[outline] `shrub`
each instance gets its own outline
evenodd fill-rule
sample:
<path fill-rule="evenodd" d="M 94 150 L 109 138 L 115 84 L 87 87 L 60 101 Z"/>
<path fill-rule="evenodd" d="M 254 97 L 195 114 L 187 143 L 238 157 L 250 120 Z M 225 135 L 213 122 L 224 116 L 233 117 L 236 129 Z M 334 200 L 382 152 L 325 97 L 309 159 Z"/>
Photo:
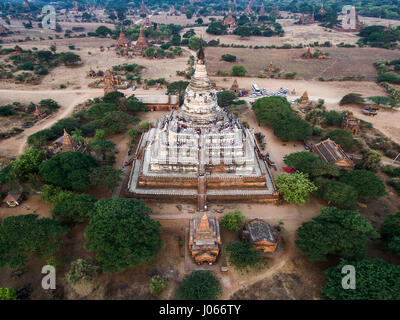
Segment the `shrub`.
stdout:
<path fill-rule="evenodd" d="M 234 55 L 229 54 L 225 54 L 221 56 L 222 60 L 229 62 L 236 62 L 236 56 Z"/>
<path fill-rule="evenodd" d="M 190 274 L 185 276 L 182 281 L 181 285 L 178 287 L 177 294 L 180 299 L 189 300 L 215 300 L 221 295 L 222 291 L 222 287 L 218 278 L 210 271 L 201 270 L 199 271 L 194 271 Z"/>
<path fill-rule="evenodd" d="M 239 231 L 243 223 L 245 222 L 246 218 L 242 213 L 240 210 L 234 210 L 236 211 L 226 213 L 221 220 L 221 226 L 227 230 L 230 231 L 235 232 Z"/>
<path fill-rule="evenodd" d="M 245 76 L 247 72 L 247 70 L 244 66 L 236 65 L 232 67 L 232 76 Z"/>
<path fill-rule="evenodd" d="M 15 300 L 17 299 L 16 290 L 13 288 L 0 288 L 0 301 L 3 300 L 3 301 L 8 300 Z"/>
<path fill-rule="evenodd" d="M 340 105 L 355 104 L 362 105 L 366 102 L 365 101 L 361 94 L 354 93 L 350 93 L 350 94 L 345 95 L 341 100 L 339 104 Z"/>
<path fill-rule="evenodd" d="M 166 287 L 166 280 L 162 277 L 158 275 L 156 275 L 151 278 L 149 286 L 149 292 L 154 295 L 160 295 L 164 290 Z"/>
<path fill-rule="evenodd" d="M 92 281 L 92 280 L 97 274 L 99 270 L 98 266 L 95 265 L 92 260 L 86 259 L 77 259 L 71 263 L 71 267 L 70 270 L 66 276 L 67 280 L 71 285 L 75 285 L 79 283 L 86 283 Z"/>
<path fill-rule="evenodd" d="M 243 270 L 247 270 L 249 268 L 253 268 L 258 266 L 261 260 L 261 251 L 255 249 L 249 242 L 245 241 L 243 242 L 235 241 L 227 244 L 225 248 L 229 262 L 234 266 L 239 269 Z"/>

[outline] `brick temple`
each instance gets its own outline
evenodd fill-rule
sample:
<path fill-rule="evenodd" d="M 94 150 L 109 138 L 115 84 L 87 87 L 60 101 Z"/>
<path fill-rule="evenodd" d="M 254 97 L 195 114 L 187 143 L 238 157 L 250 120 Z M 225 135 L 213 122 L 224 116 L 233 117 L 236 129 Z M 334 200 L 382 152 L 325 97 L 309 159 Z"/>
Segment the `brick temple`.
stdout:
<path fill-rule="evenodd" d="M 216 91 L 209 80 L 206 69 L 204 51 L 200 48 L 195 66 L 195 72 L 185 92 L 183 105 L 177 110 L 173 110 L 167 115 L 158 120 L 154 127 L 142 135 L 135 154 L 132 160 L 132 167 L 129 180 L 125 182 L 125 196 L 161 202 L 166 201 L 192 202 L 197 203 L 198 210 L 207 210 L 207 203 L 224 202 L 276 202 L 278 198 L 278 193 L 269 169 L 256 145 L 253 130 L 246 129 L 239 120 L 230 115 L 218 105 Z"/>

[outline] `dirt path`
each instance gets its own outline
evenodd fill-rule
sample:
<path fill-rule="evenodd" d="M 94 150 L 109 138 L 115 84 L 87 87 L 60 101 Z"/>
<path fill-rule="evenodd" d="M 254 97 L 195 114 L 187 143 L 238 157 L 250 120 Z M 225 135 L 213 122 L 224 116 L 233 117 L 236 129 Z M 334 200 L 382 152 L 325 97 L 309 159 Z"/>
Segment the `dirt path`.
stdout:
<path fill-rule="evenodd" d="M 27 138 L 31 135 L 41 130 L 48 128 L 60 119 L 67 117 L 71 114 L 75 106 L 85 101 L 90 98 L 101 96 L 104 90 L 95 90 L 91 89 L 81 90 L 42 90 L 38 91 L 32 90 L 18 90 L 4 89 L 0 91 L 1 101 L 5 100 L 10 101 L 18 101 L 23 103 L 38 102 L 46 97 L 50 97 L 61 105 L 61 108 L 54 114 L 48 118 L 38 122 L 37 124 L 18 135 L 9 139 L 3 140 L 0 143 L 0 155 L 9 158 L 16 157 L 25 150 Z"/>

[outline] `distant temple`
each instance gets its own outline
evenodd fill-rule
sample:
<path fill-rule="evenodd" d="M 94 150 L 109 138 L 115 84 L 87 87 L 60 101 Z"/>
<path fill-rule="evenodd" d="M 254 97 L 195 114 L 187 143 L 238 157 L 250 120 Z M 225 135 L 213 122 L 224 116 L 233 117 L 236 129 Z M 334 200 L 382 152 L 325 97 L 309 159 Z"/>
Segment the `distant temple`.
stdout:
<path fill-rule="evenodd" d="M 126 37 L 121 27 L 120 32 L 119 38 L 117 41 L 116 46 L 116 50 L 117 54 L 122 54 L 123 56 L 127 56 L 129 55 L 129 51 L 131 47 L 131 43 L 130 42 Z"/>
<path fill-rule="evenodd" d="M 189 250 L 195 262 L 199 264 L 203 263 L 207 263 L 211 264 L 215 263 L 219 254 L 220 250 L 221 242 L 220 229 L 219 224 L 218 217 L 214 218 L 209 218 L 205 212 L 201 219 L 197 218 L 191 218 L 189 224 Z"/>
<path fill-rule="evenodd" d="M 141 25 L 139 36 L 133 49 L 133 54 L 136 55 L 142 55 L 143 51 L 149 47 L 145 36 L 143 31 L 143 27 Z"/>
<path fill-rule="evenodd" d="M 27 0 L 24 0 L 22 7 L 25 9 L 29 10 L 30 8 L 30 6 Z"/>
<path fill-rule="evenodd" d="M 340 23 L 333 27 L 336 30 L 340 32 L 358 32 L 362 29 L 366 27 L 366 25 L 362 22 L 360 20 L 357 12 L 355 6 L 351 6 L 353 7 L 346 13 L 350 16 L 349 17 L 345 23 L 346 25 L 347 23 L 347 28 L 343 28 L 343 22 Z M 355 17 L 355 21 L 352 21 L 352 17 Z"/>
<path fill-rule="evenodd" d="M 345 129 L 352 131 L 355 136 L 358 135 L 360 128 L 360 120 L 355 118 L 353 112 L 348 111 L 344 117 L 343 116 L 342 124 L 342 128 Z"/>
<path fill-rule="evenodd" d="M 9 31 L 5 26 L 1 25 L 0 26 L 0 36 L 7 36 Z"/>
<path fill-rule="evenodd" d="M 139 14 L 147 14 L 148 12 L 148 10 L 144 3 L 144 0 L 142 0 L 140 9 L 139 10 Z"/>
<path fill-rule="evenodd" d="M 252 244 L 255 249 L 260 250 L 264 252 L 275 252 L 278 243 L 275 235 L 273 230 L 271 226 L 263 220 L 259 219 L 253 219 L 246 222 L 245 223 L 240 233 L 241 240 L 245 240 Z"/>
<path fill-rule="evenodd" d="M 104 93 L 106 94 L 117 90 L 117 85 L 120 85 L 122 81 L 120 78 L 121 77 L 114 76 L 110 70 L 108 70 L 110 69 L 106 70 L 105 75 L 103 79 L 104 85 Z"/>
<path fill-rule="evenodd" d="M 249 15 L 253 13 L 252 7 L 253 5 L 253 1 L 251 0 L 249 0 L 248 6 L 245 8 L 244 13 L 247 15 Z"/>
<path fill-rule="evenodd" d="M 226 26 L 228 31 L 231 31 L 237 27 L 237 23 L 236 22 L 232 15 L 232 11 L 230 8 L 229 11 L 228 16 L 224 19 L 223 24 L 225 26 Z"/>
<path fill-rule="evenodd" d="M 321 7 L 319 11 L 318 10 L 319 15 L 323 15 L 322 16 L 326 14 L 326 12 L 323 6 L 323 3 L 321 3 Z"/>
<path fill-rule="evenodd" d="M 265 10 L 264 4 L 263 2 L 259 11 L 259 15 L 262 16 L 268 15 L 267 14 Z"/>
<path fill-rule="evenodd" d="M 34 115 L 35 119 L 42 119 L 46 117 L 47 115 L 46 111 L 42 110 L 37 104 L 35 108 Z"/>
<path fill-rule="evenodd" d="M 308 15 L 306 16 L 303 14 L 302 13 L 298 22 L 298 24 L 304 25 L 313 24 L 315 23 L 315 17 L 314 12 L 312 15 Z"/>
<path fill-rule="evenodd" d="M 350 171 L 354 169 L 354 163 L 338 144 L 336 144 L 333 140 L 328 139 L 321 142 L 311 146 L 311 151 L 317 155 L 323 161 L 337 165 L 342 170 Z"/>
<path fill-rule="evenodd" d="M 230 91 L 232 91 L 236 93 L 239 93 L 240 89 L 239 91 L 239 86 L 237 80 L 235 79 L 230 89 Z"/>
<path fill-rule="evenodd" d="M 142 25 L 142 26 L 144 29 L 149 28 L 153 28 L 153 24 L 151 22 L 149 17 L 147 15 L 144 22 Z"/>
<path fill-rule="evenodd" d="M 180 11 L 181 11 L 181 13 L 185 14 L 186 12 L 185 4 L 183 3 L 182 7 Z"/>
<path fill-rule="evenodd" d="M 61 153 L 71 151 L 82 152 L 86 152 L 88 147 L 84 144 L 79 144 L 75 142 L 65 129 L 64 130 L 64 135 L 59 138 L 53 142 L 52 146 L 49 147 L 48 151 L 53 154 Z"/>
<path fill-rule="evenodd" d="M 243 126 L 240 120 L 229 114 L 217 104 L 217 94 L 208 77 L 205 62 L 205 55 L 202 47 L 198 53 L 195 65 L 195 71 L 185 92 L 183 105 L 177 110 L 172 110 L 170 114 L 164 116 L 158 120 L 154 128 L 143 134 L 134 156 L 129 180 L 125 181 L 124 192 L 123 196 L 161 202 L 176 201 L 197 203 L 198 210 L 207 210 L 207 202 L 276 202 L 279 196 L 268 166 L 256 144 L 253 132 Z"/>
<path fill-rule="evenodd" d="M 300 99 L 300 103 L 303 104 L 307 104 L 309 101 L 309 99 L 307 91 L 305 91 L 301 97 Z"/>

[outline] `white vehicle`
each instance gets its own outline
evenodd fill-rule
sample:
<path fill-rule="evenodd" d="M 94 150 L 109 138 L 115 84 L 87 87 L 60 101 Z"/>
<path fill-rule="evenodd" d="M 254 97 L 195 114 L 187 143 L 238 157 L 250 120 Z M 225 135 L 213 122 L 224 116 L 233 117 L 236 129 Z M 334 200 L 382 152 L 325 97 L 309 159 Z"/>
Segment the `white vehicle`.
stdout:
<path fill-rule="evenodd" d="M 255 84 L 252 84 L 252 88 L 254 92 L 259 93 L 260 91 L 260 90 L 257 84 L 253 83 Z"/>

